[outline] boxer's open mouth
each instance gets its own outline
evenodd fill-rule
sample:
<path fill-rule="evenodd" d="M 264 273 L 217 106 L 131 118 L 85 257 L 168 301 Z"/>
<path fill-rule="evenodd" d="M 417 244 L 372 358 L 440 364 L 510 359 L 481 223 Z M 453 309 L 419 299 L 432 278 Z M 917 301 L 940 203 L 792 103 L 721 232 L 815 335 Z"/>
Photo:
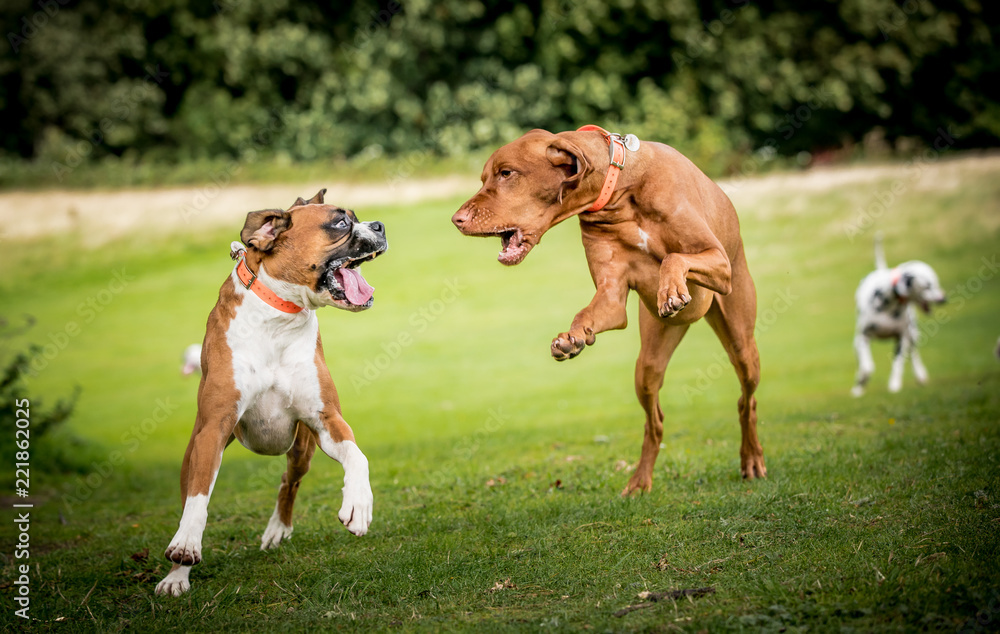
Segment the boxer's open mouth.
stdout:
<path fill-rule="evenodd" d="M 360 309 L 369 308 L 373 303 L 374 288 L 365 280 L 359 269 L 361 264 L 371 260 L 383 253 L 384 249 L 356 258 L 341 258 L 330 263 L 323 278 L 321 286 L 329 292 L 334 301 L 347 303 L 347 308 L 356 308 Z"/>

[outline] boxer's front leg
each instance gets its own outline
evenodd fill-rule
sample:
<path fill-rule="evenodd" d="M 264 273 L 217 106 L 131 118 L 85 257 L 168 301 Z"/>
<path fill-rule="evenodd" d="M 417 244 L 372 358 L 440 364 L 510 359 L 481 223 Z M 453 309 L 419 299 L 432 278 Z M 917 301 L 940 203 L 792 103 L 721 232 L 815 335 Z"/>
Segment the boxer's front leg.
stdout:
<path fill-rule="evenodd" d="M 670 253 L 662 260 L 659 272 L 659 282 L 657 296 L 658 315 L 665 318 L 674 316 L 686 307 L 691 300 L 687 284 L 689 281 L 723 295 L 728 295 L 731 291 L 731 266 L 728 256 L 719 248 L 710 248 L 696 254 Z"/>
<path fill-rule="evenodd" d="M 573 358 L 579 354 L 586 345 L 591 345 L 595 342 L 597 334 L 605 331 L 625 328 L 627 324 L 626 301 L 629 289 L 625 277 L 625 271 L 617 267 L 608 267 L 604 269 L 598 268 L 593 271 L 597 287 L 597 291 L 590 304 L 576 315 L 569 330 L 557 336 L 552 342 L 550 348 L 551 354 L 558 362 Z"/>
<path fill-rule="evenodd" d="M 351 429 L 336 411 L 331 415 L 322 415 L 323 427 L 318 434 L 320 447 L 327 455 L 341 463 L 344 469 L 343 499 L 338 518 L 353 535 L 361 536 L 366 533 L 372 521 L 373 507 L 373 495 L 369 480 L 368 460 L 357 446 Z"/>
<path fill-rule="evenodd" d="M 322 356 L 322 347 L 320 343 L 317 347 L 317 356 L 316 360 L 324 409 L 318 413 L 318 428 L 314 427 L 320 448 L 329 456 L 340 463 L 344 469 L 343 501 L 338 517 L 351 533 L 360 537 L 367 532 L 373 517 L 373 495 L 369 480 L 368 460 L 358 447 L 352 430 L 340 413 L 339 398 Z"/>
<path fill-rule="evenodd" d="M 178 529 L 165 552 L 166 558 L 174 563 L 189 566 L 199 563 L 202 558 L 202 537 L 207 521 L 209 500 L 221 465 L 223 451 L 231 440 L 237 416 L 236 407 L 234 403 L 232 406 L 206 407 L 200 406 L 194 430 L 185 454 L 181 474 L 181 487 L 183 511 Z"/>

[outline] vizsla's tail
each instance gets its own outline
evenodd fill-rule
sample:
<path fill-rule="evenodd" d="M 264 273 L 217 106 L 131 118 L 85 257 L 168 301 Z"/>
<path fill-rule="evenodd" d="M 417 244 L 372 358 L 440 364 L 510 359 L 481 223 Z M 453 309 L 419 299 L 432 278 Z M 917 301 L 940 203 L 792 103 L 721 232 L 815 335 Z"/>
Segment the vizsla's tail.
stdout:
<path fill-rule="evenodd" d="M 882 244 L 883 233 L 880 231 L 874 235 L 874 248 L 876 268 L 879 270 L 884 270 L 888 268 Z"/>

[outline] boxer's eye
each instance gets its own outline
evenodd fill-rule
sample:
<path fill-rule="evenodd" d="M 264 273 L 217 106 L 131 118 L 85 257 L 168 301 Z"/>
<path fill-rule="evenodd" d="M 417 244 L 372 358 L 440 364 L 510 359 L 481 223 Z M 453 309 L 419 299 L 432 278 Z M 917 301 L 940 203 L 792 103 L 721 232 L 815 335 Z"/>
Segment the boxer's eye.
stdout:
<path fill-rule="evenodd" d="M 336 223 L 335 228 L 340 229 L 345 229 L 350 225 L 347 221 L 343 219 Z"/>

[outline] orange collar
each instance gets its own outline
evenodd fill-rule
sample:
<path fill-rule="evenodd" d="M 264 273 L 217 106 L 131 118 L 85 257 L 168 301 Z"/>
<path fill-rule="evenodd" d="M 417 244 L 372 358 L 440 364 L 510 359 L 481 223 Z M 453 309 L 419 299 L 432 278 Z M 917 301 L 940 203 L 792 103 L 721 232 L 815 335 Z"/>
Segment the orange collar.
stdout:
<path fill-rule="evenodd" d="M 578 131 L 597 131 L 602 133 L 609 146 L 609 166 L 605 181 L 599 196 L 593 205 L 585 211 L 599 211 L 608 203 L 615 189 L 620 172 L 623 168 L 626 155 L 626 145 L 620 134 L 610 133 L 597 125 L 586 125 L 579 128 Z"/>
<path fill-rule="evenodd" d="M 252 273 L 249 269 L 246 263 L 245 257 L 241 257 L 236 266 L 236 270 L 238 277 L 245 288 L 252 291 L 263 301 L 267 304 L 280 311 L 294 314 L 302 311 L 304 308 L 292 302 L 284 300 L 268 288 L 263 283 L 257 282 L 257 274 Z"/>

